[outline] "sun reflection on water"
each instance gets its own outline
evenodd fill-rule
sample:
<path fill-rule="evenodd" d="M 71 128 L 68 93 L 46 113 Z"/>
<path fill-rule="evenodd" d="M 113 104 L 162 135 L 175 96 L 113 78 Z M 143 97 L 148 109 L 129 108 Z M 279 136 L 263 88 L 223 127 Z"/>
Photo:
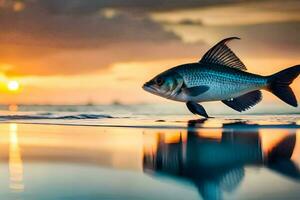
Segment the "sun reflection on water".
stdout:
<path fill-rule="evenodd" d="M 10 140 L 9 145 L 9 165 L 10 183 L 10 187 L 11 191 L 16 192 L 20 192 L 24 191 L 23 176 L 23 164 L 19 145 L 18 140 L 18 128 L 17 124 L 10 124 L 9 127 L 9 136 Z"/>

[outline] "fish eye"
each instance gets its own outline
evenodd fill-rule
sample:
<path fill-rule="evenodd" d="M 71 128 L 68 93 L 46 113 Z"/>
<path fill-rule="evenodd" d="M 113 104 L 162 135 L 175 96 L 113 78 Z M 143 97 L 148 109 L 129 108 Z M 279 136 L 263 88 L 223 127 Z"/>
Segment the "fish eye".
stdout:
<path fill-rule="evenodd" d="M 159 79 L 158 77 L 155 81 L 158 86 L 162 86 L 164 82 L 164 80 L 163 79 L 159 77 Z"/>

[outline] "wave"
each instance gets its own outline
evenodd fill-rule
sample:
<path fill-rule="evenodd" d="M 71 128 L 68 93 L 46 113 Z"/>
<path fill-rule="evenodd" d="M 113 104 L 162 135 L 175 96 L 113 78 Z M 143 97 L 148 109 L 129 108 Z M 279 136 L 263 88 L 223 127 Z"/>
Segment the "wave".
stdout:
<path fill-rule="evenodd" d="M 238 130 L 256 130 L 261 128 L 270 129 L 300 129 L 300 115 L 220 115 L 210 119 L 191 119 L 191 115 L 148 115 L 109 113 L 111 114 L 95 113 L 61 112 L 18 112 L 14 113 L 0 113 L 0 122 L 4 123 L 13 122 L 17 123 L 34 124 L 65 125 L 88 126 L 115 127 L 141 128 L 162 129 L 187 129 L 189 130 L 205 128 L 221 129 L 232 130 L 230 129 Z"/>
<path fill-rule="evenodd" d="M 109 118 L 113 118 L 112 116 L 104 114 L 85 114 L 67 115 L 55 115 L 51 113 L 41 113 L 43 114 L 27 115 L 0 115 L 0 120 L 30 120 L 41 119 L 45 120 L 50 119 L 48 120 L 54 119 L 58 120 L 59 119 L 63 120 L 80 119 L 98 119 Z"/>

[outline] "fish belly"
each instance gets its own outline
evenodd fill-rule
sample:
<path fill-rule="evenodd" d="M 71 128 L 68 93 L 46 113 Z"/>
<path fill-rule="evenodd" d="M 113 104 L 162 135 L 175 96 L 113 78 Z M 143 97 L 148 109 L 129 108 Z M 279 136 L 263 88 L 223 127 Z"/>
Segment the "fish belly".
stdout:
<path fill-rule="evenodd" d="M 259 87 L 247 86 L 243 85 L 237 86 L 238 85 L 233 86 L 233 85 L 220 84 L 218 85 L 211 85 L 210 89 L 206 92 L 194 98 L 193 101 L 201 102 L 206 101 L 216 101 L 225 100 L 238 97 L 249 92 L 260 89 Z"/>

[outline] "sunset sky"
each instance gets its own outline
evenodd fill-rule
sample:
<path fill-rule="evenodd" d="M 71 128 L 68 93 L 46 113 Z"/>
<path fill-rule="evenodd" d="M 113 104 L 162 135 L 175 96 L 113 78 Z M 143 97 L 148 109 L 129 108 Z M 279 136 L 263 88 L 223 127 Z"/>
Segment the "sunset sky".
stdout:
<path fill-rule="evenodd" d="M 84 104 L 88 102 L 103 104 L 119 101 L 123 103 L 139 103 L 166 102 L 166 100 L 147 93 L 141 89 L 142 84 L 160 72 L 169 68 L 183 63 L 198 61 L 201 57 L 210 47 L 223 38 L 233 36 L 242 37 L 241 41 L 234 41 L 229 45 L 245 64 L 250 72 L 266 75 L 274 73 L 280 70 L 300 63 L 300 0 L 271 1 L 229 0 L 172 0 L 66 0 L 0 0 L 0 104 L 20 103 L 31 104 Z M 274 95 L 264 93 L 264 103 L 275 102 L 281 102 Z M 298 99 L 300 99 L 300 77 L 292 85 Z M 18 89 L 10 89 L 9 84 L 18 83 L 13 86 Z"/>

